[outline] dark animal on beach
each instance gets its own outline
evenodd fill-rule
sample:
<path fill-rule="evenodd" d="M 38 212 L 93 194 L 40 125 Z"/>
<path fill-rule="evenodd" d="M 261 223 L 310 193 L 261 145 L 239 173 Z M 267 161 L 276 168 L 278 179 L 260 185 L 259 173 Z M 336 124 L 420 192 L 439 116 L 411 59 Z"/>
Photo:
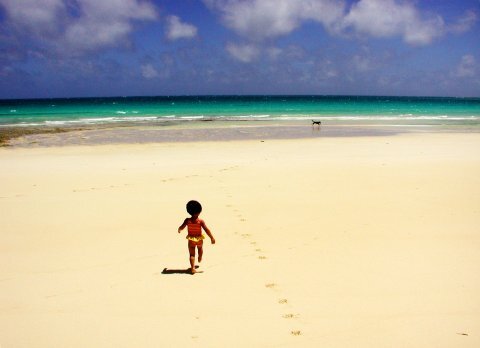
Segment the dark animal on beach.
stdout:
<path fill-rule="evenodd" d="M 319 125 L 321 125 L 321 121 L 318 121 L 312 120 L 312 126 L 315 125 L 321 126 Z"/>

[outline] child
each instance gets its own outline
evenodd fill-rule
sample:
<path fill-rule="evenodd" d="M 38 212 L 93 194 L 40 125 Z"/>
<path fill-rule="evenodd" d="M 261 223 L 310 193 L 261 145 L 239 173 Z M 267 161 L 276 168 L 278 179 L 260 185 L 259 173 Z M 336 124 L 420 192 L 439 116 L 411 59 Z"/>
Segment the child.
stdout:
<path fill-rule="evenodd" d="M 199 219 L 199 216 L 202 210 L 202 206 L 199 202 L 192 200 L 187 203 L 186 207 L 187 211 L 191 216 L 191 218 L 186 218 L 183 223 L 178 229 L 179 234 L 186 226 L 188 229 L 188 236 L 187 234 L 189 253 L 190 257 L 191 273 L 194 274 L 196 273 L 195 268 L 195 248 L 199 249 L 198 250 L 198 262 L 202 262 L 203 250 L 203 240 L 205 237 L 202 233 L 202 228 L 210 238 L 212 244 L 215 244 L 215 240 L 213 236 L 203 220 Z"/>

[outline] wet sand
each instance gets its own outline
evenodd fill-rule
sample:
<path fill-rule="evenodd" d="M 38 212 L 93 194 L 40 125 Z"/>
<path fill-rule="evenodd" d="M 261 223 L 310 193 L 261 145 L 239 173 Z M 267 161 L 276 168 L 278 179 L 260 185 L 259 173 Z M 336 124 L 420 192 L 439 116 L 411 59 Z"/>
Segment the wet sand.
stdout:
<path fill-rule="evenodd" d="M 250 121 L 208 122 L 204 121 L 176 122 L 167 122 L 141 125 L 137 124 L 104 125 L 86 126 L 81 128 L 75 127 L 54 128 L 50 127 L 30 128 L 15 127 L 11 128 L 0 128 L 0 137 L 3 137 L 4 145 L 19 147 L 39 147 L 93 145 L 120 144 L 140 144 L 170 142 L 199 142 L 253 140 L 282 139 L 307 139 L 335 137 L 370 137 L 394 135 L 409 133 L 480 133 L 480 127 L 473 125 L 397 125 L 385 123 L 381 124 L 369 123 L 339 124 L 333 123 L 318 125 L 313 125 L 307 121 L 299 122 Z"/>

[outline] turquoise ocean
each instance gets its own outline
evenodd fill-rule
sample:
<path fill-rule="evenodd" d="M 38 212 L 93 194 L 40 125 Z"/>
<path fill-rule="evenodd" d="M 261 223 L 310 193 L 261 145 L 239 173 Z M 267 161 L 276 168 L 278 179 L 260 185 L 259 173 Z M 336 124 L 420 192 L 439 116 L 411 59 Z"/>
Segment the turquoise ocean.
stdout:
<path fill-rule="evenodd" d="M 480 125 L 480 98 L 426 97 L 340 96 L 163 96 L 161 97 L 119 97 L 95 98 L 33 99 L 0 100 L 0 126 L 75 126 L 115 124 L 167 124 L 173 121 L 215 120 L 230 121 L 308 121 L 312 119 L 335 123 L 363 123 L 429 125 Z"/>

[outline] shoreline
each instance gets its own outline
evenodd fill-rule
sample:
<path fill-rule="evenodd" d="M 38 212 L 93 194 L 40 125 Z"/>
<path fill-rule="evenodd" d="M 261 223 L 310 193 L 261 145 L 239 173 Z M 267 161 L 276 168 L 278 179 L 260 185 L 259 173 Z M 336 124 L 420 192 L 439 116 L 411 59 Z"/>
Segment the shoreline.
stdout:
<path fill-rule="evenodd" d="M 141 124 L 135 123 L 111 125 L 111 124 L 60 127 L 26 127 L 18 126 L 0 127 L 0 146 L 12 148 L 21 147 L 37 147 L 127 144 L 165 143 L 217 141 L 256 140 L 291 139 L 297 139 L 331 137 L 346 137 L 389 136 L 407 133 L 480 133 L 480 126 L 474 124 L 470 125 L 442 124 L 409 124 L 358 122 L 348 123 L 335 122 L 316 126 L 308 122 L 292 121 L 217 121 L 211 122 L 203 121 L 172 121 L 159 124 Z"/>

